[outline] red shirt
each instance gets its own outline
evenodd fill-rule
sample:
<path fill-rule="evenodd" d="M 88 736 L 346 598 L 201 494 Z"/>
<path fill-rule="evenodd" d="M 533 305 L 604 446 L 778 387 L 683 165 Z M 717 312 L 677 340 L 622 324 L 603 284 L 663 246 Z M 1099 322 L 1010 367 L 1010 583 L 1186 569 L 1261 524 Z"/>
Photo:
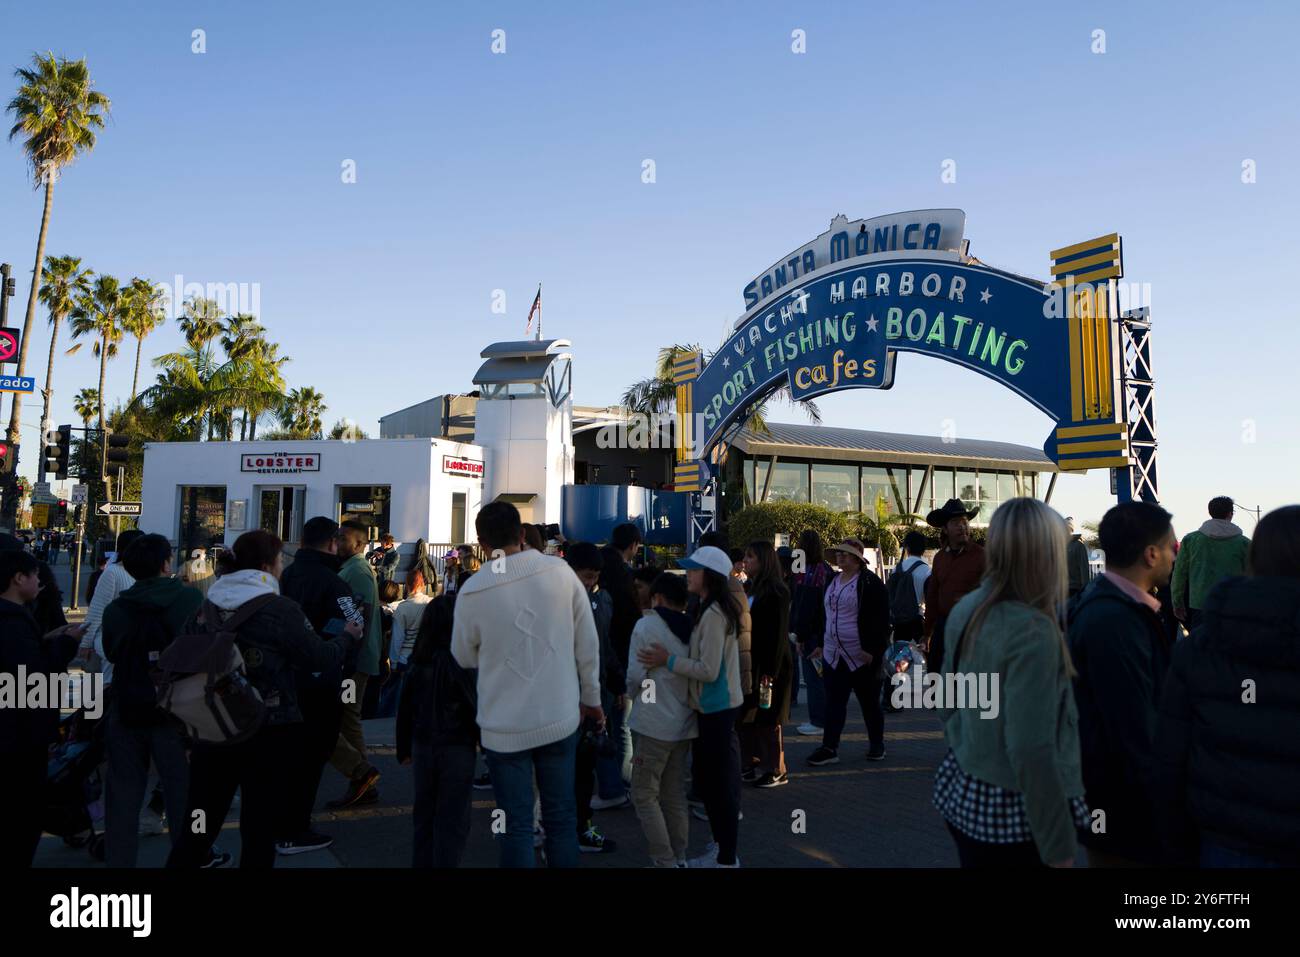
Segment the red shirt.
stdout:
<path fill-rule="evenodd" d="M 931 635 L 936 621 L 947 619 L 955 605 L 960 599 L 978 587 L 985 569 L 985 553 L 982 546 L 971 542 L 959 553 L 946 549 L 942 550 L 935 556 L 931 574 L 926 584 L 925 634 Z"/>

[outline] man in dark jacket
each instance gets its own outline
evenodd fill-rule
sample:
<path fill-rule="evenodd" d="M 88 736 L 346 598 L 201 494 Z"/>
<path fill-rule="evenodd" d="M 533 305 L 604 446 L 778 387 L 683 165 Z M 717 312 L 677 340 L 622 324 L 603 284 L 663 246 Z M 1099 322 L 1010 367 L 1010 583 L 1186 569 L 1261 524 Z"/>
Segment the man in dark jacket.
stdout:
<path fill-rule="evenodd" d="M 598 585 L 612 600 L 613 610 L 609 631 L 609 638 L 614 661 L 611 665 L 621 676 L 625 675 L 632 631 L 642 616 L 630 563 L 642 544 L 642 534 L 634 523 L 623 523 L 612 530 L 610 543 L 601 550 L 604 566 Z M 632 753 L 631 733 L 626 724 L 630 703 L 623 697 L 623 706 L 610 709 L 608 700 L 604 703 L 609 719 L 609 736 L 621 746 L 618 757 L 599 759 L 598 779 L 602 782 L 602 792 L 610 790 L 616 777 L 621 785 L 615 793 L 603 793 L 592 805 L 597 809 L 628 804 L 627 789 L 630 785 Z M 610 682 L 610 687 L 621 690 L 626 682 L 624 676 Z"/>
<path fill-rule="evenodd" d="M 1159 857 L 1153 747 L 1158 707 L 1172 651 L 1154 589 L 1167 584 L 1172 573 L 1176 541 L 1169 512 L 1152 503 L 1133 501 L 1116 506 L 1104 515 L 1099 530 L 1100 544 L 1106 556 L 1106 571 L 1091 583 L 1071 607 L 1068 632 L 1071 657 L 1077 671 L 1074 686 L 1079 722 L 1079 737 L 1086 798 L 1096 820 L 1090 832 L 1083 835 L 1091 866 L 1140 866 L 1155 863 Z"/>
<path fill-rule="evenodd" d="M 134 868 L 137 861 L 139 821 L 152 761 L 158 772 L 174 847 L 183 828 L 188 794 L 189 770 L 181 728 L 156 706 L 156 688 L 150 676 L 162 653 L 202 604 L 202 594 L 172 577 L 172 547 L 165 537 L 150 533 L 135 540 L 123 555 L 123 566 L 136 582 L 108 605 L 103 614 L 103 639 L 106 659 L 114 665 L 114 700 L 108 713 L 106 803 L 106 862 L 109 867 Z"/>
<path fill-rule="evenodd" d="M 304 745 L 285 785 L 296 793 L 287 803 L 290 814 L 277 843 L 278 854 L 290 855 L 328 848 L 334 838 L 312 831 L 310 821 L 323 773 L 337 743 L 343 711 L 341 688 L 344 674 L 350 675 L 355 671 L 356 653 L 354 648 L 345 658 L 343 666 L 319 673 L 300 672 L 296 674 L 299 706 L 304 722 Z M 301 546 L 280 580 L 280 593 L 295 600 L 302 608 L 317 635 L 324 640 L 336 639 L 349 629 L 359 635 L 365 622 L 353 599 L 352 591 L 338 575 L 339 562 L 337 555 L 337 523 L 322 515 L 304 522 Z"/>
<path fill-rule="evenodd" d="M 52 571 L 46 563 L 37 558 L 40 590 L 28 607 L 43 634 L 57 629 L 67 624 L 62 603 L 62 595 Z M 0 532 L 0 551 L 24 551 L 23 542 L 11 535 Z"/>
<path fill-rule="evenodd" d="M 39 561 L 22 550 L 0 550 L 0 704 L 0 764 L 5 770 L 4 786 L 0 788 L 0 869 L 30 867 L 40 838 L 48 752 L 59 728 L 59 702 L 44 701 L 39 707 L 27 707 L 28 679 L 39 675 L 51 683 L 74 656 L 83 630 L 80 626 L 64 626 L 44 634 L 27 606 L 36 600 L 40 588 Z"/>
<path fill-rule="evenodd" d="M 944 547 L 934 556 L 931 574 L 927 580 L 924 631 L 929 640 L 926 662 L 928 670 L 937 674 L 942 671 L 944 656 L 944 632 L 947 618 L 959 600 L 978 587 L 984 573 L 986 560 L 983 548 L 971 539 L 969 522 L 978 514 L 979 505 L 968 510 L 960 499 L 950 499 L 944 506 L 929 513 L 926 523 L 943 531 Z"/>

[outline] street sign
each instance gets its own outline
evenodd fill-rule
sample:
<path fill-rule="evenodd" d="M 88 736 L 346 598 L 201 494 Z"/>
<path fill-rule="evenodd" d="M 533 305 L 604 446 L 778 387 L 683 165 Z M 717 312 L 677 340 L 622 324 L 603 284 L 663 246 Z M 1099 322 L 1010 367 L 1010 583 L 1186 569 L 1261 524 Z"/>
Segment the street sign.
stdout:
<path fill-rule="evenodd" d="M 84 484 L 73 484 L 69 499 L 70 503 L 76 505 L 83 505 L 88 503 L 88 485 Z"/>
<path fill-rule="evenodd" d="M 104 515 L 141 515 L 142 505 L 140 502 L 105 502 L 98 507 L 97 512 Z"/>
<path fill-rule="evenodd" d="M 20 337 L 20 330 L 12 327 L 0 327 L 0 364 L 18 361 Z"/>
<path fill-rule="evenodd" d="M 35 380 L 33 377 L 20 377 L 16 376 L 0 375 L 0 392 L 7 391 L 11 392 L 30 393 L 34 392 Z"/>
<path fill-rule="evenodd" d="M 31 509 L 32 517 L 32 524 L 34 528 L 44 528 L 48 527 L 49 510 L 49 504 L 34 504 Z"/>
<path fill-rule="evenodd" d="M 33 483 L 33 493 L 40 493 L 49 494 L 51 490 L 50 483 L 43 481 L 38 481 Z"/>

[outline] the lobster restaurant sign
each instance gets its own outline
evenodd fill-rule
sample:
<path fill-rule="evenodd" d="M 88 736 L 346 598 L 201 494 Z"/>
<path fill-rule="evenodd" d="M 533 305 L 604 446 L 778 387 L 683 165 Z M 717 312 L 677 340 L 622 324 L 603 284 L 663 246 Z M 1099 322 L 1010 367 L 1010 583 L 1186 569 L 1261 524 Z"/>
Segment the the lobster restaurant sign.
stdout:
<path fill-rule="evenodd" d="M 310 453 L 278 452 L 271 454 L 244 454 L 241 458 L 241 472 L 250 472 L 262 474 L 288 474 L 315 471 L 320 471 L 320 453 Z"/>
<path fill-rule="evenodd" d="M 458 475 L 465 475 L 473 477 L 481 477 L 484 473 L 484 463 L 481 461 L 451 456 L 443 456 L 443 473 Z"/>

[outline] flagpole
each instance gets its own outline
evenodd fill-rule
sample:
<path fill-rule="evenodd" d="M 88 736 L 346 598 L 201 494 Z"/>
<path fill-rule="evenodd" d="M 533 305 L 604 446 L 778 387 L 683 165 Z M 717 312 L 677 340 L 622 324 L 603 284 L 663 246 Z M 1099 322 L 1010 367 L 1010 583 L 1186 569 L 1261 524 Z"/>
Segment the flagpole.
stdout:
<path fill-rule="evenodd" d="M 541 341 L 542 337 L 542 313 L 541 290 L 541 284 L 539 281 L 538 298 L 538 322 L 537 341 Z"/>

